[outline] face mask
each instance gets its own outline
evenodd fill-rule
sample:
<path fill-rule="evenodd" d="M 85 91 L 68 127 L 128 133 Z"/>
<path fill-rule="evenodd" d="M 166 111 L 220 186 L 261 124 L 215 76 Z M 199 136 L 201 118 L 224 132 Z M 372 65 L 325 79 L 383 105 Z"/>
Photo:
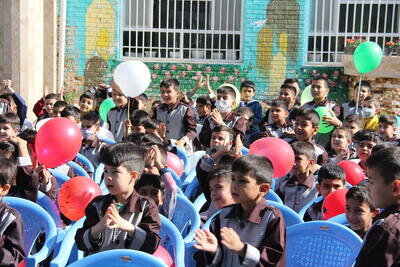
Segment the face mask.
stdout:
<path fill-rule="evenodd" d="M 94 131 L 90 130 L 92 129 L 85 128 L 81 128 L 81 132 L 84 139 L 89 140 L 93 139 L 94 135 L 95 135 Z"/>
<path fill-rule="evenodd" d="M 362 116 L 366 118 L 371 118 L 375 115 L 375 111 L 373 109 L 369 108 L 362 108 Z"/>
<path fill-rule="evenodd" d="M 224 113 L 229 112 L 231 111 L 231 107 L 228 101 L 221 100 L 217 100 L 215 103 L 215 105 L 218 111 Z"/>

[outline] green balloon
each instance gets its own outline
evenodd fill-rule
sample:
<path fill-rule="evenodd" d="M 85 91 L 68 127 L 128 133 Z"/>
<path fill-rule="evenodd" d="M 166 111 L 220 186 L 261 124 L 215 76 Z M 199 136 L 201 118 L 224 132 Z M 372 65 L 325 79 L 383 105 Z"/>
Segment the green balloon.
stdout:
<path fill-rule="evenodd" d="M 115 105 L 112 98 L 107 98 L 109 99 L 104 100 L 100 106 L 99 111 L 100 116 L 103 121 L 107 121 L 107 114 L 109 111 L 111 109 L 115 107 Z"/>
<path fill-rule="evenodd" d="M 381 63 L 383 55 L 382 49 L 381 48 L 377 43 L 369 41 L 362 43 L 356 48 L 353 59 L 354 63 L 354 64 L 359 73 L 363 74 L 371 71 L 378 67 Z"/>
<path fill-rule="evenodd" d="M 332 111 L 329 108 L 325 107 L 317 107 L 315 110 L 318 114 L 320 118 L 319 127 L 318 133 L 324 134 L 326 133 L 330 133 L 334 128 L 334 126 L 330 126 L 324 123 L 323 118 L 325 116 L 329 117 L 333 117 L 334 115 Z"/>
<path fill-rule="evenodd" d="M 306 103 L 312 101 L 313 99 L 311 92 L 311 85 L 308 85 L 303 91 L 301 95 L 301 106 L 302 106 Z"/>

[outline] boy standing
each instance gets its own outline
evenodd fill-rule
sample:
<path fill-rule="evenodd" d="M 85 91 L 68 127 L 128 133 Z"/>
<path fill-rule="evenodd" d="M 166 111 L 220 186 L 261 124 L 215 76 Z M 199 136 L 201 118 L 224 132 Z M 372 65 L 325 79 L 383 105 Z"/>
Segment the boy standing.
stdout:
<path fill-rule="evenodd" d="M 378 114 L 379 110 L 379 103 L 377 99 L 373 97 L 370 96 L 365 98 L 362 111 L 363 123 L 362 121 L 363 126 L 362 128 L 366 130 L 370 130 L 374 131 L 378 130 L 378 124 L 379 118 Z"/>
<path fill-rule="evenodd" d="M 247 80 L 241 83 L 240 89 L 241 97 L 241 101 L 238 107 L 247 107 L 251 109 L 253 116 L 252 124 L 246 133 L 249 143 L 252 143 L 258 136 L 260 131 L 258 126 L 262 119 L 262 108 L 261 104 L 257 101 L 252 99 L 256 93 L 255 85 L 253 81 Z"/>
<path fill-rule="evenodd" d="M 343 118 L 345 118 L 350 115 L 356 115 L 361 116 L 362 114 L 363 105 L 364 101 L 367 97 L 371 95 L 371 85 L 366 81 L 361 81 L 361 84 L 357 83 L 354 88 L 355 93 L 356 91 L 355 100 L 342 104 L 343 112 Z M 356 108 L 357 104 L 356 102 L 358 89 L 361 85 L 360 90 L 358 108 L 357 115 L 356 112 Z"/>
<path fill-rule="evenodd" d="M 397 120 L 395 116 L 386 114 L 379 117 L 379 121 L 378 126 L 379 134 L 384 141 L 386 142 L 390 142 L 397 146 L 400 145 L 400 140 L 398 139 L 396 134 L 397 130 Z"/>
<path fill-rule="evenodd" d="M 360 166 L 362 168 L 366 171 L 366 162 L 368 158 L 371 154 L 373 148 L 381 143 L 381 139 L 378 133 L 368 130 L 361 130 L 354 135 L 353 139 L 356 145 L 356 153 L 357 159 L 353 159 L 353 161 L 357 162 Z"/>
<path fill-rule="evenodd" d="M 144 168 L 144 154 L 143 150 L 134 144 L 126 143 L 119 143 L 111 146 L 104 150 L 101 156 L 101 161 L 105 164 L 104 173 L 105 185 L 111 194 L 97 197 L 87 206 L 85 211 L 86 219 L 82 228 L 77 231 L 75 238 L 77 245 L 79 249 L 91 254 L 112 249 L 131 249 L 138 250 L 152 254 L 159 245 L 160 239 L 158 235 L 160 228 L 160 221 L 157 207 L 152 199 L 141 197 L 134 189 L 134 185 L 136 181 L 140 176 Z"/>
<path fill-rule="evenodd" d="M 397 147 L 393 148 L 386 148 L 378 151 L 370 156 L 367 161 L 367 169 L 369 180 L 368 186 L 371 199 L 374 207 L 384 209 L 381 213 L 374 218 L 375 222 L 367 234 L 354 266 L 358 267 L 363 266 L 399 266 L 400 264 L 400 167 L 400 148 Z"/>
<path fill-rule="evenodd" d="M 260 137 L 273 137 L 285 139 L 285 138 L 289 138 L 294 136 L 294 132 L 292 123 L 288 119 L 288 110 L 286 102 L 280 100 L 276 100 L 271 103 L 271 107 L 269 111 L 270 115 L 272 119 L 272 123 L 264 126 L 261 130 Z"/>
<path fill-rule="evenodd" d="M 244 265 L 253 266 L 257 265 L 270 266 L 285 266 L 285 224 L 281 212 L 277 209 L 268 205 L 264 197 L 270 189 L 270 185 L 273 173 L 272 165 L 269 160 L 264 157 L 257 155 L 247 155 L 236 160 L 232 166 L 232 178 L 231 193 L 233 198 L 237 204 L 232 205 L 222 209 L 213 221 L 209 231 L 197 230 L 194 240 L 198 243 L 193 245 L 198 249 L 206 252 L 208 263 L 214 266 L 237 266 Z"/>

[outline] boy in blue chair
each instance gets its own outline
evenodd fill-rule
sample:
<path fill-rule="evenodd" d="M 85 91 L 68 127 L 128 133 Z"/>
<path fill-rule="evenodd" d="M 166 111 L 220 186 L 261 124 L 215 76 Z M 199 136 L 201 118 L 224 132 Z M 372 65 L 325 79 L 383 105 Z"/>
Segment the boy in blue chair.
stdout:
<path fill-rule="evenodd" d="M 11 208 L 4 202 L 0 200 L 0 266 L 16 266 L 24 259 L 23 240 L 23 224 L 21 216 L 15 209 Z M 0 158 L 0 198 L 2 199 L 8 192 L 15 180 L 17 173 L 17 165 L 12 161 L 5 158 Z"/>
<path fill-rule="evenodd" d="M 138 250 L 149 253 L 153 253 L 159 245 L 160 239 L 158 235 L 160 228 L 160 221 L 158 209 L 153 200 L 140 196 L 134 189 L 135 182 L 139 178 L 143 171 L 145 166 L 144 159 L 145 155 L 141 148 L 131 143 L 122 143 L 113 145 L 105 149 L 101 156 L 101 160 L 104 165 L 104 174 L 105 184 L 110 193 L 108 195 L 96 197 L 86 208 L 85 212 L 86 218 L 82 228 L 77 231 L 75 238 L 78 248 L 89 254 L 95 253 L 112 249 L 131 249 Z"/>
<path fill-rule="evenodd" d="M 400 148 L 396 147 L 382 149 L 372 154 L 366 161 L 367 171 L 369 182 L 368 187 L 370 196 L 374 207 L 384 210 L 373 218 L 374 223 L 366 235 L 361 249 L 357 258 L 354 266 L 358 267 L 363 266 L 400 266 L 400 251 L 399 247 L 400 241 Z"/>
<path fill-rule="evenodd" d="M 194 245 L 197 249 L 204 251 L 207 262 L 213 266 L 235 266 L 244 265 L 253 266 L 257 265 L 268 266 L 285 266 L 285 230 L 285 224 L 281 212 L 277 209 L 268 205 L 264 197 L 270 189 L 270 185 L 273 174 L 273 170 L 271 162 L 264 157 L 257 155 L 247 155 L 236 160 L 232 166 L 232 179 L 231 192 L 236 204 L 223 208 L 220 214 L 216 216 L 211 225 L 210 230 L 197 230 L 194 240 L 198 243 Z"/>
<path fill-rule="evenodd" d="M 345 173 L 343 169 L 339 166 L 330 164 L 331 165 L 322 166 L 318 172 L 318 180 L 317 178 L 318 183 L 316 186 L 318 192 L 323 198 L 322 200 L 315 203 L 308 208 L 304 215 L 304 221 L 323 220 L 322 207 L 324 199 L 328 194 L 337 190 L 343 189 L 345 186 Z"/>

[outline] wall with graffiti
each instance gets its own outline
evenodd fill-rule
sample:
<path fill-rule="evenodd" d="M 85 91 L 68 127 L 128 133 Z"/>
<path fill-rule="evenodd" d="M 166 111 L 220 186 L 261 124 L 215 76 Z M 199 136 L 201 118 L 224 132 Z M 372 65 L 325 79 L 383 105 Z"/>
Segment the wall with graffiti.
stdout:
<path fill-rule="evenodd" d="M 228 82 L 238 86 L 245 79 L 251 79 L 257 84 L 257 99 L 269 99 L 276 96 L 280 85 L 285 78 L 298 78 L 304 82 L 316 73 L 340 78 L 342 74 L 341 69 L 315 70 L 314 74 L 309 74 L 310 70 L 304 68 L 306 32 L 307 10 L 308 0 L 246 0 L 244 8 L 243 35 L 243 64 L 197 64 L 164 62 L 160 63 L 146 62 L 152 73 L 153 81 L 147 93 L 151 96 L 157 96 L 159 81 L 168 77 L 175 77 L 179 79 L 183 91 L 187 91 L 193 88 L 201 75 L 209 75 L 212 87 L 215 88 L 221 84 Z M 112 77 L 112 71 L 120 61 L 120 34 L 121 0 L 69 0 L 67 11 L 67 25 L 65 75 L 65 83 L 66 91 L 78 93 L 84 88 L 93 86 L 101 82 L 109 82 Z M 344 87 L 343 91 L 347 89 L 345 84 L 339 83 Z M 335 81 L 334 87 L 340 86 Z"/>

